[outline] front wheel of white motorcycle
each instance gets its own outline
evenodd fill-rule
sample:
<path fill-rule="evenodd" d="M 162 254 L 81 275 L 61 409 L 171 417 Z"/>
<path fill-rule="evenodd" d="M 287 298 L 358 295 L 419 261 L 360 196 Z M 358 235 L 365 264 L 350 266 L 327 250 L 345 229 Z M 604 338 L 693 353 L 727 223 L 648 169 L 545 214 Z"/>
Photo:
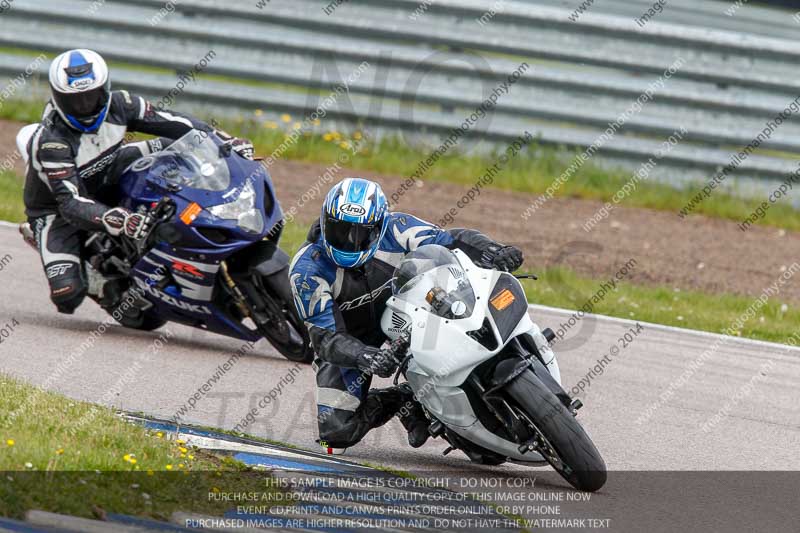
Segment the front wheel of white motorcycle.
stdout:
<path fill-rule="evenodd" d="M 519 410 L 519 414 L 532 425 L 531 442 L 560 475 L 574 487 L 579 490 L 591 492 L 597 491 L 605 484 L 607 477 L 606 465 L 599 452 L 585 431 L 565 406 L 536 376 L 531 370 L 526 370 L 505 386 L 505 391 L 512 406 Z"/>

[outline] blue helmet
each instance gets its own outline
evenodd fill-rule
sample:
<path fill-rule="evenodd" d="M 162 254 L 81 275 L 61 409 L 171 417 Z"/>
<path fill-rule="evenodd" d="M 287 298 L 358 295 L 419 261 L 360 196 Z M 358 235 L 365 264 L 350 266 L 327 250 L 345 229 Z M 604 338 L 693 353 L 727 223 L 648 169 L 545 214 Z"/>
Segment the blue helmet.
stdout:
<path fill-rule="evenodd" d="M 354 268 L 362 265 L 374 256 L 385 233 L 388 220 L 386 216 L 388 209 L 387 200 L 381 188 L 377 183 L 361 178 L 346 178 L 331 189 L 327 195 L 323 205 L 320 219 L 322 243 L 328 255 L 334 263 L 343 268 Z"/>

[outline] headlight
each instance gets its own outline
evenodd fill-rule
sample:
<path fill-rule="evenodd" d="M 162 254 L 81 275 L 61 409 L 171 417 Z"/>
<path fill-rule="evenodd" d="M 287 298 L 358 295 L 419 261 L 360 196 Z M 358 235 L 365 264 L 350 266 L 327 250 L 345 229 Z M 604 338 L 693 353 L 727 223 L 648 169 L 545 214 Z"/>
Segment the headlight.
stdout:
<path fill-rule="evenodd" d="M 239 226 L 244 230 L 253 233 L 261 233 L 264 228 L 264 221 L 261 212 L 256 207 L 256 202 L 257 196 L 254 188 L 252 182 L 248 181 L 234 201 L 210 207 L 206 209 L 215 216 L 224 220 L 236 220 Z"/>

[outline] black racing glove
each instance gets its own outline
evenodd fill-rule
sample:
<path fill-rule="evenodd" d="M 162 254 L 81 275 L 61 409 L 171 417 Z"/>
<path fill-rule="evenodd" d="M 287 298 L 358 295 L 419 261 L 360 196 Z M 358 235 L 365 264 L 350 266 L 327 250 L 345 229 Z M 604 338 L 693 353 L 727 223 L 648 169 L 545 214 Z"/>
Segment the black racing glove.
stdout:
<path fill-rule="evenodd" d="M 408 336 L 402 336 L 391 342 L 386 349 L 370 351 L 363 354 L 359 359 L 358 364 L 358 368 L 365 373 L 378 376 L 384 378 L 391 377 L 397 369 L 401 360 L 405 357 L 409 344 Z"/>
<path fill-rule="evenodd" d="M 226 144 L 228 144 L 232 147 L 230 148 L 239 155 L 249 160 L 253 160 L 254 156 L 254 147 L 251 141 L 246 139 L 238 138 L 234 138 Z"/>
<path fill-rule="evenodd" d="M 407 354 L 410 343 L 410 331 L 405 331 L 396 339 L 390 342 L 389 346 L 387 349 L 391 351 L 393 357 L 399 362 L 403 360 Z"/>
<path fill-rule="evenodd" d="M 250 140 L 232 136 L 225 131 L 217 129 L 216 132 L 217 136 L 223 141 L 225 145 L 230 146 L 232 151 L 245 158 L 251 160 L 254 158 L 254 146 Z"/>
<path fill-rule="evenodd" d="M 512 272 L 520 268 L 524 260 L 522 251 L 518 248 L 514 246 L 506 245 L 493 244 L 482 253 L 481 262 L 488 267 L 495 268 L 502 271 Z"/>
<path fill-rule="evenodd" d="M 121 207 L 115 207 L 105 212 L 102 217 L 102 222 L 106 230 L 110 235 L 115 236 L 124 235 L 132 239 L 140 239 L 149 227 L 146 215 L 138 213 L 133 213 Z"/>
<path fill-rule="evenodd" d="M 376 350 L 367 352 L 361 355 L 358 361 L 358 368 L 363 372 L 370 375 L 376 375 L 385 378 L 392 376 L 399 364 L 397 360 L 393 358 L 389 350 Z"/>

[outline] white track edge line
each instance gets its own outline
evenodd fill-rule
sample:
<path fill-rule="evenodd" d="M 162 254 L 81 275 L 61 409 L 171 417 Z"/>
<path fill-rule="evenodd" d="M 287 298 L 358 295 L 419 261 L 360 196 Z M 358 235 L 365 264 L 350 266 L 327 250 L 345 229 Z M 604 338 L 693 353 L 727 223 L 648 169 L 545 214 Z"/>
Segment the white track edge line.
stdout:
<path fill-rule="evenodd" d="M 635 324 L 637 322 L 650 328 L 657 329 L 663 331 L 679 333 L 712 338 L 725 338 L 732 342 L 754 346 L 758 346 L 800 352 L 800 347 L 794 347 L 787 344 L 738 337 L 717 333 L 647 322 L 639 320 L 595 314 L 586 314 L 585 317 L 589 317 L 608 322 L 614 322 L 629 325 Z M 559 313 L 567 315 L 572 315 L 577 310 L 569 310 L 538 304 L 529 304 L 529 309 L 547 311 Z"/>

